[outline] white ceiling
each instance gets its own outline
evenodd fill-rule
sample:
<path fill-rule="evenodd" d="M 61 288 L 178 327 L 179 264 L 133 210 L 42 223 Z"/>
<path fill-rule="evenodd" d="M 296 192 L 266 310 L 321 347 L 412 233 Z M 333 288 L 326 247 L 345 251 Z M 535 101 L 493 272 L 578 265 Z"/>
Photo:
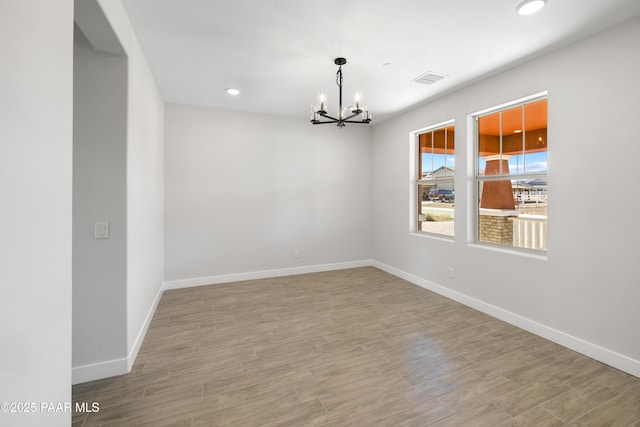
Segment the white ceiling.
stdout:
<path fill-rule="evenodd" d="M 525 59 L 577 40 L 640 14 L 640 0 L 549 0 L 545 8 L 536 15 L 520 16 L 514 9 L 521 0 L 354 0 L 348 1 L 264 0 L 122 0 L 165 101 L 169 102 L 290 116 L 308 119 L 310 107 L 322 88 L 328 92 L 330 113 L 336 108 L 335 57 L 346 56 L 348 63 L 343 67 L 345 101 L 350 101 L 357 87 L 363 89 L 365 101 L 377 122 L 403 110 Z M 431 86 L 417 84 L 411 81 L 427 71 L 447 74 L 447 78 Z M 242 93 L 232 98 L 224 92 L 226 87 L 237 87 Z M 594 72 L 607 66 L 594 57 Z"/>

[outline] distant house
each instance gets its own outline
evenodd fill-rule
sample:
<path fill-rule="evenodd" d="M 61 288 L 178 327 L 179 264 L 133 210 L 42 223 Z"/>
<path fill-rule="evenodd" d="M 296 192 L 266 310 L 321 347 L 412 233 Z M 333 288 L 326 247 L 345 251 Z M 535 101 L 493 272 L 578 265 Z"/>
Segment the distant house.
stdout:
<path fill-rule="evenodd" d="M 434 180 L 424 184 L 423 188 L 427 190 L 432 188 L 437 189 L 454 190 L 454 183 L 450 180 L 446 182 L 438 181 L 440 180 L 453 178 L 455 170 L 455 168 L 444 166 L 442 166 L 437 169 L 431 172 L 423 172 L 422 177 L 423 180 Z"/>
<path fill-rule="evenodd" d="M 422 195 L 421 196 L 423 201 L 429 200 L 429 193 L 433 190 L 454 190 L 454 184 L 453 180 L 455 169 L 450 167 L 442 166 L 431 172 L 423 172 L 421 186 Z"/>
<path fill-rule="evenodd" d="M 513 185 L 514 198 L 520 203 L 535 202 L 547 202 L 547 180 L 538 178 L 528 181 L 518 180 Z"/>
<path fill-rule="evenodd" d="M 442 166 L 437 169 L 431 172 L 422 172 L 422 179 L 431 179 L 448 178 L 452 178 L 454 175 L 455 169 L 450 167 Z"/>

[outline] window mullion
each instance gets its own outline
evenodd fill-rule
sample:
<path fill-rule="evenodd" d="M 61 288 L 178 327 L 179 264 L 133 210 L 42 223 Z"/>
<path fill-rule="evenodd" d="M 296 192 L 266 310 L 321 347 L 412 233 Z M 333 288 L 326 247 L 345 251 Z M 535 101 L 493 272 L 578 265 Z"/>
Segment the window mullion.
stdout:
<path fill-rule="evenodd" d="M 503 175 L 502 165 L 503 151 L 503 137 L 502 130 L 503 126 L 502 119 L 503 112 L 502 114 L 502 110 L 499 114 L 499 170 L 499 175 Z"/>
<path fill-rule="evenodd" d="M 527 171 L 526 164 L 526 132 L 525 111 L 525 107 L 523 104 L 522 109 L 522 162 L 522 171 L 523 175 Z"/>

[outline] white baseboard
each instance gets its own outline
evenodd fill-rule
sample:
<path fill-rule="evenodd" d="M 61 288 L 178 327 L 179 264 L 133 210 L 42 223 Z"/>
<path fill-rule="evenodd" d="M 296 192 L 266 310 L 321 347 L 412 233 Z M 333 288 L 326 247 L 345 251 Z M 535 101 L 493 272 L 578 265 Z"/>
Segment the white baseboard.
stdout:
<path fill-rule="evenodd" d="M 152 305 L 149 310 L 142 326 L 127 357 L 123 358 L 110 360 L 82 366 L 77 366 L 72 368 L 72 385 L 86 382 L 125 374 L 131 371 L 132 368 L 152 319 L 163 293 L 163 288 L 160 287 Z"/>
<path fill-rule="evenodd" d="M 161 286 L 158 291 L 154 300 L 148 312 L 144 322 L 135 340 L 127 358 L 127 372 L 130 372 L 136 359 L 154 315 L 158 305 L 160 301 L 164 291 L 164 286 Z"/>
<path fill-rule="evenodd" d="M 130 371 L 127 369 L 128 363 L 127 358 L 121 358 L 80 366 L 72 367 L 72 385 L 110 377 L 124 374 Z"/>
<path fill-rule="evenodd" d="M 164 282 L 164 290 L 175 289 L 234 282 L 286 276 L 319 272 L 371 266 L 372 260 L 358 260 L 354 261 L 337 263 L 314 265 L 300 267 L 277 269 L 220 275 L 168 281 Z"/>
<path fill-rule="evenodd" d="M 524 317 L 453 290 L 382 263 L 372 260 L 372 266 L 424 288 L 511 324 L 532 333 L 580 353 L 632 375 L 640 378 L 640 361 L 628 357 L 592 343 Z"/>

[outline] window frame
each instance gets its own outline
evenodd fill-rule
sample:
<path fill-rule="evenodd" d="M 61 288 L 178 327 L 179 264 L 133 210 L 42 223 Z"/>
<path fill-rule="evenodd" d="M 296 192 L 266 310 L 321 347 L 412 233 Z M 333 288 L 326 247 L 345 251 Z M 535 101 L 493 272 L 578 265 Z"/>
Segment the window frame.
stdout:
<path fill-rule="evenodd" d="M 548 91 L 543 91 L 478 111 L 469 115 L 469 124 L 473 132 L 473 150 L 472 154 L 473 168 L 473 173 L 471 177 L 473 201 L 470 206 L 473 223 L 471 238 L 471 243 L 484 247 L 499 249 L 511 253 L 519 253 L 540 256 L 546 259 L 548 248 L 547 236 L 545 236 L 545 249 L 533 249 L 520 247 L 513 245 L 502 244 L 480 239 L 480 187 L 481 183 L 493 181 L 512 181 L 516 180 L 544 178 L 548 180 L 548 166 L 546 172 L 535 172 L 510 174 L 480 175 L 479 165 L 480 161 L 479 119 L 486 116 L 547 99 L 547 130 L 548 128 Z M 548 156 L 548 140 L 547 142 L 547 158 Z M 502 146 L 499 154 L 502 155 Z"/>
<path fill-rule="evenodd" d="M 451 242 L 455 237 L 455 231 L 453 235 L 421 230 L 419 225 L 422 206 L 422 196 L 420 192 L 420 187 L 427 184 L 432 184 L 437 181 L 433 178 L 427 179 L 422 179 L 420 144 L 420 135 L 454 126 L 454 147 L 453 151 L 454 165 L 456 164 L 455 135 L 455 119 L 450 119 L 432 125 L 415 130 L 410 133 L 410 139 L 411 155 L 412 159 L 410 171 L 410 232 L 418 235 L 444 239 Z M 455 168 L 454 174 L 444 179 L 440 179 L 436 182 L 451 183 L 455 193 Z M 454 229 L 455 227 L 455 213 L 454 215 Z M 447 166 L 446 159 L 445 166 Z"/>

